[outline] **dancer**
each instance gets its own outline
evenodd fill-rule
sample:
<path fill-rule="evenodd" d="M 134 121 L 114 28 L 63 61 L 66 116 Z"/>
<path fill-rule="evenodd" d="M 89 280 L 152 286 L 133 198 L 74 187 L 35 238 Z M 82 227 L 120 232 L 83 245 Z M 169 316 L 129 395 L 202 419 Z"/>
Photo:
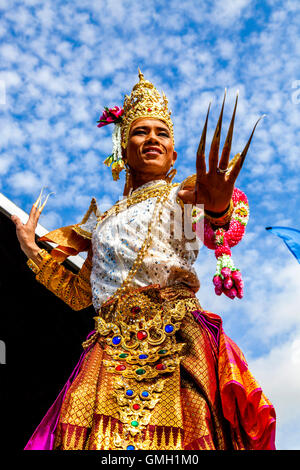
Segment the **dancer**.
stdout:
<path fill-rule="evenodd" d="M 95 311 L 95 328 L 83 344 L 83 352 L 67 383 L 27 444 L 26 449 L 101 450 L 268 449 L 275 449 L 275 410 L 250 372 L 242 352 L 223 330 L 221 318 L 201 306 L 196 295 L 201 283 L 193 266 L 202 241 L 209 249 L 214 249 L 217 260 L 217 269 L 213 279 L 215 294 L 241 299 L 243 295 L 243 280 L 231 257 L 231 250 L 243 237 L 249 214 L 248 202 L 244 193 L 234 186 L 248 150 L 254 130 L 243 152 L 229 161 L 237 100 L 222 153 L 219 159 L 220 136 L 225 98 L 210 149 L 208 172 L 205 161 L 205 144 L 208 121 L 207 115 L 196 158 L 196 174 L 179 183 L 173 183 L 177 154 L 174 148 L 173 126 L 167 100 L 139 71 L 139 81 L 125 99 L 123 107 L 106 108 L 98 123 L 98 128 L 113 123 L 113 153 L 104 162 L 111 167 L 114 179 L 118 179 L 120 171 L 127 169 L 123 198 L 102 215 L 94 198 L 81 223 L 55 230 L 41 239 L 56 243 L 50 254 L 35 243 L 35 228 L 43 207 L 41 195 L 32 208 L 27 224 L 23 225 L 17 217 L 13 217 L 21 247 L 28 257 L 28 264 L 35 274 L 36 279 L 76 311 L 93 304 Z M 87 251 L 86 261 L 77 275 L 70 272 L 61 264 L 66 257 Z"/>

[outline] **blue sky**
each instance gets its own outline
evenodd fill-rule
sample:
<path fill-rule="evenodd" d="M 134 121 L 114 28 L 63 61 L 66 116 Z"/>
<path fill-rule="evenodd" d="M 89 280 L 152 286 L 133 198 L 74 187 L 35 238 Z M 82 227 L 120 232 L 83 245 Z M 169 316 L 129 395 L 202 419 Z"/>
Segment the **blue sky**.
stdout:
<path fill-rule="evenodd" d="M 246 236 L 241 244 L 233 250 L 233 258 L 245 278 L 245 294 L 242 300 L 214 296 L 211 280 L 215 267 L 214 255 L 205 248 L 201 249 L 196 266 L 202 283 L 198 296 L 204 308 L 222 315 L 226 331 L 245 353 L 252 371 L 275 406 L 278 415 L 277 444 L 278 449 L 300 449 L 300 443 L 300 310 L 300 266 L 281 241 L 264 230 L 266 226 L 281 225 L 299 228 L 299 213 L 300 43 L 299 34 L 300 14 L 297 2 L 234 0 L 222 1 L 180 0 L 75 0 L 71 2 L 40 0 L 9 1 L 0 0 L 0 191 L 24 210 L 29 211 L 42 186 L 56 193 L 49 200 L 39 222 L 49 230 L 81 221 L 92 197 L 96 197 L 101 210 L 105 210 L 122 195 L 124 177 L 118 182 L 113 182 L 110 171 L 102 162 L 111 151 L 111 127 L 97 129 L 96 123 L 104 106 L 122 105 L 124 94 L 130 92 L 137 79 L 137 67 L 168 97 L 174 123 L 176 147 L 178 153 L 176 182 L 195 172 L 195 154 L 209 101 L 212 100 L 208 137 L 209 144 L 216 123 L 225 87 L 227 94 L 224 116 L 223 139 L 232 113 L 236 91 L 240 92 L 233 144 L 233 154 L 242 150 L 258 117 L 267 114 L 258 127 L 237 184 L 248 196 L 251 214 Z"/>

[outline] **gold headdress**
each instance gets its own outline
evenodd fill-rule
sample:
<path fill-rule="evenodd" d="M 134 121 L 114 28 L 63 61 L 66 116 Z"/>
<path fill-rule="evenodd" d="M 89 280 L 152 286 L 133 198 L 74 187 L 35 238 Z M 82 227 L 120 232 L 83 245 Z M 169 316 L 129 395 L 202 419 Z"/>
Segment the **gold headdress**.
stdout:
<path fill-rule="evenodd" d="M 170 130 L 174 144 L 174 139 L 173 124 L 171 118 L 171 113 L 168 109 L 168 100 L 163 92 L 161 97 L 158 91 L 151 82 L 145 80 L 144 76 L 139 69 L 139 82 L 133 88 L 130 96 L 126 95 L 124 100 L 123 109 L 117 106 L 113 108 L 106 108 L 98 122 L 98 127 L 102 127 L 111 123 L 115 123 L 115 128 L 113 134 L 113 151 L 111 155 L 105 159 L 104 163 L 109 166 L 111 165 L 114 180 L 118 180 L 120 171 L 125 167 L 122 157 L 122 152 L 121 147 L 126 148 L 127 146 L 130 128 L 133 122 L 139 118 L 153 118 L 161 120 L 166 123 Z"/>
<path fill-rule="evenodd" d="M 145 80 L 144 76 L 139 69 L 139 81 L 133 88 L 130 96 L 126 95 L 125 98 L 123 107 L 124 111 L 124 116 L 122 120 L 121 127 L 122 144 L 123 148 L 126 148 L 131 125 L 137 118 L 146 118 L 146 117 L 158 119 L 164 121 L 169 127 L 174 144 L 173 124 L 171 118 L 171 113 L 168 109 L 168 101 L 163 91 L 161 96 L 158 91 L 150 81 Z"/>

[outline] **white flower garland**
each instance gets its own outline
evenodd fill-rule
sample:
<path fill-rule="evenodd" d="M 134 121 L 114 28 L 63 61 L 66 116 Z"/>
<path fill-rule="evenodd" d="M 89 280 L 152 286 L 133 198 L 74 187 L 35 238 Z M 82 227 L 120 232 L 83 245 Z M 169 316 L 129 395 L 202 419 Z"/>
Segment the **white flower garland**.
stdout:
<path fill-rule="evenodd" d="M 116 122 L 112 136 L 112 140 L 113 144 L 112 154 L 113 158 L 112 157 L 112 162 L 116 162 L 121 159 L 122 159 L 122 155 L 121 138 L 121 124 Z"/>

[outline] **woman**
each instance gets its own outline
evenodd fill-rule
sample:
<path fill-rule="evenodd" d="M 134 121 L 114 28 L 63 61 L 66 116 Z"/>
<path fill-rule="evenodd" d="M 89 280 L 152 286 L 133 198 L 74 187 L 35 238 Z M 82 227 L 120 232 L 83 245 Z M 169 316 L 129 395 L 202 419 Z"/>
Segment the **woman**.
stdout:
<path fill-rule="evenodd" d="M 93 303 L 96 312 L 95 329 L 83 344 L 84 351 L 68 382 L 28 443 L 26 449 L 144 450 L 201 449 L 274 449 L 275 419 L 274 409 L 250 373 L 241 351 L 224 333 L 220 317 L 202 309 L 195 295 L 200 285 L 193 265 L 198 254 L 200 237 L 209 248 L 215 249 L 218 260 L 214 284 L 216 293 L 242 297 L 243 282 L 230 257 L 230 248 L 242 238 L 248 215 L 248 204 L 245 195 L 233 186 L 243 164 L 253 133 L 244 151 L 229 164 L 229 159 L 236 106 L 220 160 L 218 156 L 224 101 L 209 155 L 209 171 L 206 172 L 204 151 L 208 114 L 197 153 L 197 174 L 178 184 L 172 183 L 173 165 L 177 157 L 174 147 L 173 127 L 165 95 L 161 97 L 155 87 L 139 72 L 139 82 L 125 99 L 123 110 L 117 107 L 104 111 L 98 126 L 115 123 L 113 154 L 104 163 L 111 165 L 115 180 L 125 165 L 127 173 L 124 198 L 104 214 L 100 214 L 94 199 L 81 224 L 56 230 L 43 238 L 58 245 L 50 254 L 39 248 L 35 241 L 35 230 L 42 208 L 39 199 L 33 206 L 27 224 L 23 225 L 17 217 L 13 217 L 21 247 L 28 257 L 28 264 L 36 274 L 35 278 L 77 311 Z M 76 276 L 60 264 L 66 257 L 81 251 L 88 251 L 85 263 Z M 199 203 L 205 206 L 205 219 L 200 207 Z M 187 232 L 192 226 L 196 236 Z"/>

